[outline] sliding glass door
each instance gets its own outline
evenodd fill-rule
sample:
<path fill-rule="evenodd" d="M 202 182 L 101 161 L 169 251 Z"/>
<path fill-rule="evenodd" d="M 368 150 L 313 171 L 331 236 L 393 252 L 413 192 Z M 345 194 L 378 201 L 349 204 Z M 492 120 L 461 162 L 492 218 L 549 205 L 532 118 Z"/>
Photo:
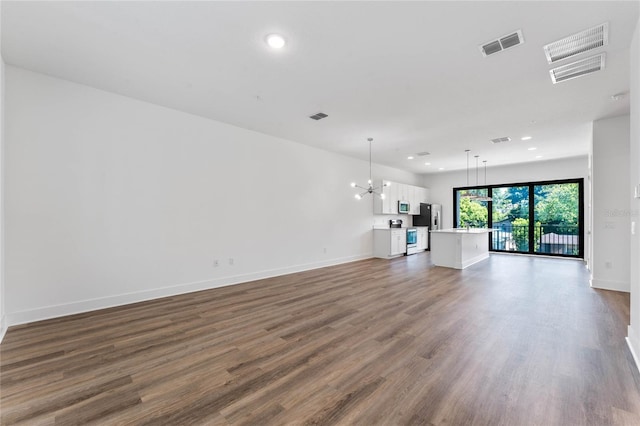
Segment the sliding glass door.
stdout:
<path fill-rule="evenodd" d="M 492 227 L 494 230 L 492 234 L 492 250 L 519 252 L 528 252 L 530 243 L 529 232 L 529 190 L 528 186 L 506 186 L 500 187 L 492 188 Z"/>
<path fill-rule="evenodd" d="M 583 235 L 583 217 L 584 207 L 582 178 L 564 181 L 536 182 L 502 185 L 493 185 L 478 187 L 454 188 L 454 222 L 456 227 L 482 228 L 487 227 L 495 229 L 490 235 L 489 244 L 490 250 L 495 251 L 577 257 L 583 257 L 584 250 Z"/>
<path fill-rule="evenodd" d="M 533 190 L 535 199 L 534 211 L 536 239 L 535 252 L 543 254 L 571 255 L 576 256 L 581 253 L 580 210 L 580 196 L 578 183 L 561 183 L 557 184 L 535 185 Z"/>

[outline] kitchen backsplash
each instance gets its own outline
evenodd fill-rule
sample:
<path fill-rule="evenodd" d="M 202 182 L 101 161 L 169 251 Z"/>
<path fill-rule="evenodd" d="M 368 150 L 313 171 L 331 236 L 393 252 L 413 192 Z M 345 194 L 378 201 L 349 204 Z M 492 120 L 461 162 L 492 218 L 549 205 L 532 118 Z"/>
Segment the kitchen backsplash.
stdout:
<path fill-rule="evenodd" d="M 403 221 L 402 227 L 412 227 L 412 221 L 413 217 L 411 215 L 404 214 L 400 215 L 374 215 L 374 221 L 373 228 L 389 228 L 389 220 L 394 219 L 399 219 Z"/>

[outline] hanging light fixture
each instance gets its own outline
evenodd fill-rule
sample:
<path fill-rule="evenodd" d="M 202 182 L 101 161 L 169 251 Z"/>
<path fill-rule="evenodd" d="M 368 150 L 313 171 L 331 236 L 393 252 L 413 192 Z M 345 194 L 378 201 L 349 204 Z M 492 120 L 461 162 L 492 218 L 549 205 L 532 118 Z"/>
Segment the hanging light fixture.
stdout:
<path fill-rule="evenodd" d="M 384 182 L 381 187 L 377 187 L 373 186 L 371 174 L 372 163 L 371 158 L 371 146 L 372 138 L 368 138 L 369 146 L 369 174 L 368 185 L 367 187 L 361 186 L 352 181 L 351 186 L 353 188 L 359 188 L 364 190 L 364 192 L 355 195 L 355 198 L 358 200 L 362 199 L 362 197 L 368 194 L 373 194 L 378 195 L 381 199 L 385 199 L 385 194 L 382 193 L 382 188 L 388 186 L 388 183 Z"/>
<path fill-rule="evenodd" d="M 477 201 L 492 201 L 492 198 L 488 196 L 476 196 L 474 199 Z M 478 184 L 478 157 L 480 156 L 475 155 L 476 161 L 476 187 Z M 484 184 L 486 187 L 486 165 L 487 161 L 483 159 L 485 176 L 484 180 Z"/>
<path fill-rule="evenodd" d="M 467 165 L 466 170 L 466 186 L 468 187 L 469 185 L 469 155 L 470 149 L 465 149 Z M 477 198 L 477 196 L 469 192 L 468 188 L 467 191 L 465 194 L 461 195 L 460 198 L 465 198 L 470 199 L 472 200 Z"/>

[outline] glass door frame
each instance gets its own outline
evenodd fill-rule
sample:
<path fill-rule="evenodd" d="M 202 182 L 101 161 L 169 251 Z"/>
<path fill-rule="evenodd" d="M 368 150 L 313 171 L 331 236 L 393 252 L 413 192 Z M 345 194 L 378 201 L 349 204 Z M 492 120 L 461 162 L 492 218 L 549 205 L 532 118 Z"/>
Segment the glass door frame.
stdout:
<path fill-rule="evenodd" d="M 492 236 L 488 240 L 488 249 L 493 252 L 524 254 L 529 254 L 539 256 L 547 256 L 577 258 L 584 258 L 585 223 L 584 206 L 584 178 L 555 180 L 528 182 L 518 182 L 514 183 L 456 187 L 453 188 L 453 221 L 454 227 L 459 227 L 458 200 L 457 195 L 458 191 L 487 189 L 489 197 L 493 197 L 493 188 L 514 187 L 529 187 L 529 251 L 518 251 L 496 250 L 492 249 Z M 554 185 L 555 184 L 578 184 L 578 219 L 579 250 L 577 255 L 548 253 L 535 252 L 535 207 L 534 186 Z M 493 227 L 492 200 L 487 203 L 487 219 L 489 228 Z"/>

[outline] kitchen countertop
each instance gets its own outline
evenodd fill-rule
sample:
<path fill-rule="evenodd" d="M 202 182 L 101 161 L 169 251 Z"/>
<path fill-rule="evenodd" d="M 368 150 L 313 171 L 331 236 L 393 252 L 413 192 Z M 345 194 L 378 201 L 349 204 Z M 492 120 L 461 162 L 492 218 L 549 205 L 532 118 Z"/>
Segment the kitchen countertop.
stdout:
<path fill-rule="evenodd" d="M 462 234 L 480 234 L 489 233 L 495 230 L 491 228 L 449 228 L 450 229 L 435 230 L 429 231 L 432 233 L 441 233 Z"/>
<path fill-rule="evenodd" d="M 399 228 L 396 228 L 382 227 L 377 226 L 372 229 L 377 230 L 405 230 L 410 229 L 425 228 L 429 228 L 426 226 L 411 226 Z"/>

